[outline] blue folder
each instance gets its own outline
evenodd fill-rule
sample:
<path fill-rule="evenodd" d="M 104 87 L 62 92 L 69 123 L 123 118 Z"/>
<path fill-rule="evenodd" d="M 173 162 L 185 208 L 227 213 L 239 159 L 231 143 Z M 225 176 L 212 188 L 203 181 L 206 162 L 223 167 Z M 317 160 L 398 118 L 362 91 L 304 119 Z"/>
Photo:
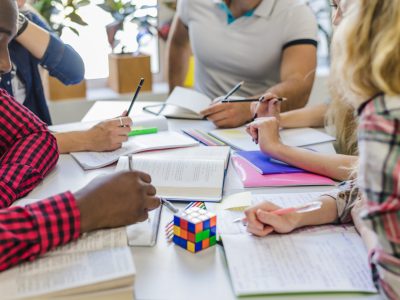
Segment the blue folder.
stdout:
<path fill-rule="evenodd" d="M 260 173 L 264 175 L 267 174 L 276 174 L 297 173 L 301 173 L 308 172 L 303 169 L 288 165 L 282 162 L 278 162 L 271 157 L 265 154 L 260 151 L 237 151 L 236 154 L 240 156 L 250 163 Z"/>

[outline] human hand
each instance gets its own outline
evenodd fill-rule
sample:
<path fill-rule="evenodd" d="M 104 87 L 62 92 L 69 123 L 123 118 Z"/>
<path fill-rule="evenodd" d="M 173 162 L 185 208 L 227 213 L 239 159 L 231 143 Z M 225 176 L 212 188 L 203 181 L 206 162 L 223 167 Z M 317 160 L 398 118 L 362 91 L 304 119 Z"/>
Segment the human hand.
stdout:
<path fill-rule="evenodd" d="M 260 101 L 256 103 L 256 105 L 252 107 L 253 115 L 257 117 L 275 117 L 279 120 L 280 116 L 280 112 L 281 104 L 279 100 L 278 102 L 278 96 L 272 93 L 268 92 L 267 93 L 263 95 L 260 97 Z"/>
<path fill-rule="evenodd" d="M 299 218 L 299 214 L 295 212 L 282 215 L 277 215 L 270 212 L 282 208 L 270 202 L 266 201 L 259 204 L 253 206 L 245 210 L 245 213 L 247 225 L 247 231 L 257 236 L 263 237 L 273 232 L 283 233 L 287 233 L 292 231 L 297 228 Z"/>
<path fill-rule="evenodd" d="M 130 117 L 119 117 L 114 119 L 103 121 L 94 126 L 86 131 L 88 144 L 87 151 L 95 151 L 99 152 L 104 151 L 110 151 L 115 150 L 121 147 L 123 142 L 128 141 L 128 134 L 131 130 L 132 121 Z"/>
<path fill-rule="evenodd" d="M 87 186 L 75 193 L 75 196 L 81 217 L 81 233 L 103 228 L 110 228 L 123 226 L 146 220 L 148 217 L 148 211 L 154 209 L 160 205 L 160 199 L 154 195 L 157 193 L 155 188 L 151 183 L 151 177 L 147 174 L 137 171 L 130 172 L 121 172 L 106 176 L 98 177 L 89 183 Z"/>
<path fill-rule="evenodd" d="M 250 109 L 250 103 L 219 103 L 215 101 L 206 109 L 199 113 L 204 116 L 209 120 L 213 122 L 217 127 L 225 128 L 229 128 L 241 126 L 248 121 L 252 119 L 252 115 Z"/>
<path fill-rule="evenodd" d="M 246 126 L 246 130 L 251 136 L 254 142 L 260 145 L 260 150 L 265 153 L 270 154 L 277 150 L 282 144 L 280 140 L 279 131 L 279 124 L 278 120 L 274 117 L 266 117 L 257 119 L 251 123 Z"/>

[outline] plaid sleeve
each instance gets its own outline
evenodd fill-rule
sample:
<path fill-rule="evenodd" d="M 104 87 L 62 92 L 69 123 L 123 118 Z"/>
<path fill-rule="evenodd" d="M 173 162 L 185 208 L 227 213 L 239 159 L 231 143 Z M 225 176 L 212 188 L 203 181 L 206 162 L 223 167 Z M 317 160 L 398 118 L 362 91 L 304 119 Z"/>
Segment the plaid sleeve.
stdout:
<path fill-rule="evenodd" d="M 372 251 L 370 257 L 374 282 L 386 297 L 390 299 L 400 299 L 400 98 L 381 96 L 374 98 L 362 108 L 359 130 L 359 148 L 360 162 L 359 179 L 358 186 L 367 200 L 368 212 L 362 217 L 377 235 L 379 239 L 379 248 Z"/>
<path fill-rule="evenodd" d="M 0 209 L 0 272 L 23 261 L 33 260 L 38 256 L 58 246 L 78 238 L 80 233 L 80 214 L 76 204 L 74 196 L 69 192 L 67 192 L 42 201 L 22 207 L 15 207 Z"/>
<path fill-rule="evenodd" d="M 55 165 L 58 159 L 58 152 L 56 140 L 47 129 L 47 125 L 41 121 L 32 113 L 29 110 L 18 103 L 5 91 L 0 89 L 0 208 L 8 207 L 15 200 L 25 195 L 34 188 Z"/>
<path fill-rule="evenodd" d="M 336 222 L 341 224 L 348 223 L 352 221 L 351 211 L 357 201 L 360 201 L 360 196 L 359 191 L 356 185 L 354 180 L 348 180 L 350 181 L 345 181 L 339 184 L 337 189 L 331 191 L 322 195 L 323 196 L 329 196 L 333 198 L 336 202 L 337 212 L 338 218 Z"/>

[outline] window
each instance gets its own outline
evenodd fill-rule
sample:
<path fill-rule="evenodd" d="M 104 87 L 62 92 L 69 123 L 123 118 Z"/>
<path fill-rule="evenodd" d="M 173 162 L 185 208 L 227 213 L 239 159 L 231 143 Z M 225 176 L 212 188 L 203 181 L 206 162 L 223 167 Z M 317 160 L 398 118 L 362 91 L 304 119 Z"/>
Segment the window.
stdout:
<path fill-rule="evenodd" d="M 104 78 L 108 77 L 108 55 L 111 51 L 106 35 L 105 26 L 113 21 L 112 16 L 97 6 L 100 0 L 93 0 L 90 4 L 84 7 L 80 8 L 79 13 L 84 20 L 88 23 L 88 26 L 75 26 L 79 32 L 79 37 L 67 29 L 64 31 L 61 38 L 66 43 L 71 45 L 82 57 L 85 63 L 86 73 L 85 78 L 90 79 Z M 126 52 L 136 50 L 137 45 L 136 40 L 137 28 L 135 24 L 127 22 L 123 32 L 116 36 L 130 46 L 126 48 Z M 142 52 L 151 55 L 152 65 L 152 72 L 156 74 L 159 70 L 159 59 L 158 38 L 153 38 L 146 46 L 142 47 Z M 137 6 L 146 5 L 156 5 L 158 0 L 136 0 Z M 155 7 L 150 13 L 157 17 L 157 10 Z"/>

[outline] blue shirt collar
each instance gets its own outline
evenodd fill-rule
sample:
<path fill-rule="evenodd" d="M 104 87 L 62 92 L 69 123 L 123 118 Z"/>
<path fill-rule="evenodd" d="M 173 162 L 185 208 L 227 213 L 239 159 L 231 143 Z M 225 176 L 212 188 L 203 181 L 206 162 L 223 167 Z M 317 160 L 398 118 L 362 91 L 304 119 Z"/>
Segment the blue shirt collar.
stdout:
<path fill-rule="evenodd" d="M 222 11 L 226 13 L 227 19 L 227 23 L 230 24 L 234 22 L 234 21 L 238 19 L 234 17 L 231 11 L 228 6 L 224 1 L 220 0 L 214 0 L 214 2 Z M 250 17 L 254 15 L 254 11 L 256 10 L 249 10 L 251 11 L 247 11 L 242 17 Z"/>

